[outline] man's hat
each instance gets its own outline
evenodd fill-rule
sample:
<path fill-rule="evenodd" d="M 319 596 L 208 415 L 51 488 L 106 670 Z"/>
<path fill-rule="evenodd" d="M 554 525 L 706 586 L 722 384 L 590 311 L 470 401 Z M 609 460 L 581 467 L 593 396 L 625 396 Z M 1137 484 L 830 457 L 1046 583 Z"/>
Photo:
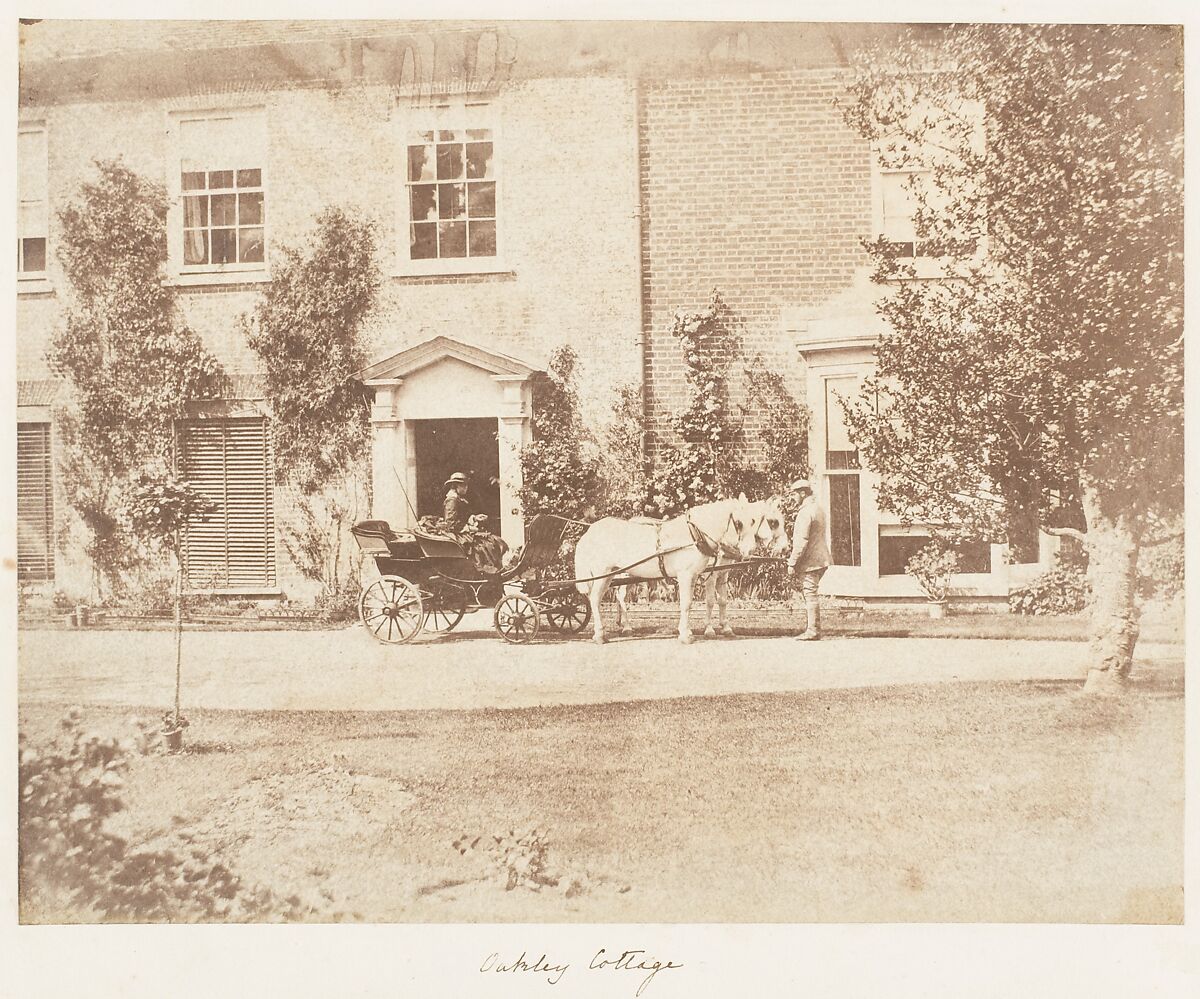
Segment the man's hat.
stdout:
<path fill-rule="evenodd" d="M 468 481 L 465 475 L 460 472 L 454 472 L 451 476 L 444 484 L 444 487 L 448 487 L 452 485 L 468 485 Z"/>
<path fill-rule="evenodd" d="M 789 484 L 789 490 L 795 492 L 803 491 L 814 492 L 811 482 L 807 479 L 798 479 Z"/>

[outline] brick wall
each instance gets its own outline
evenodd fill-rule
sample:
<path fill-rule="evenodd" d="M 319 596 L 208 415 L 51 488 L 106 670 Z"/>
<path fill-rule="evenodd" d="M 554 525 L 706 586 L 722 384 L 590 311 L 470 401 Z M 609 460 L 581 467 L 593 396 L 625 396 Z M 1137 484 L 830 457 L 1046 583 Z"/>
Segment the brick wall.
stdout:
<path fill-rule="evenodd" d="M 797 397 L 803 399 L 803 376 L 796 350 L 781 334 L 780 309 L 821 304 L 852 283 L 854 271 L 867 263 L 858 241 L 871 227 L 869 148 L 846 127 L 832 102 L 839 91 L 835 70 L 800 70 L 738 77 L 665 81 L 643 86 L 639 119 L 643 213 L 642 263 L 648 347 L 645 372 L 652 447 L 669 444 L 668 416 L 686 402 L 679 342 L 669 333 L 674 312 L 705 307 L 711 290 L 717 287 L 732 312 L 747 357 L 759 352 L 784 371 Z M 735 406 L 747 403 L 741 378 L 730 384 Z M 745 424 L 752 453 L 757 425 L 752 413 Z"/>

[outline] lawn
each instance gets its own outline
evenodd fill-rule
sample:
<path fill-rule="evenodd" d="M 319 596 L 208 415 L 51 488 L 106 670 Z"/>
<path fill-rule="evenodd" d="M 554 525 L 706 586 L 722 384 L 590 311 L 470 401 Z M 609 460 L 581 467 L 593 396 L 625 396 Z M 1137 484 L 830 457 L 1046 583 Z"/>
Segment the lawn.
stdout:
<path fill-rule="evenodd" d="M 963 684 L 728 696 L 515 710 L 379 712 L 192 712 L 188 753 L 136 757 L 124 790 L 127 809 L 109 821 L 135 843 L 182 835 L 226 861 L 242 878 L 309 901 L 322 915 L 377 921 L 1118 921 L 1179 922 L 1183 912 L 1183 679 L 1177 663 L 1160 674 L 1143 670 L 1128 697 L 1113 701 L 1081 698 L 1075 683 Z M 506 890 L 506 872 L 478 850 L 460 854 L 452 842 L 536 829 L 546 833 L 545 873 L 561 886 Z M 37 745 L 53 732 L 64 706 L 26 703 L 20 709 L 20 729 Z M 88 707 L 84 719 L 97 733 L 128 733 L 130 709 Z M 80 918 L 81 913 L 34 911 L 25 906 L 24 921 Z M 518 847 L 512 865 L 531 857 Z"/>

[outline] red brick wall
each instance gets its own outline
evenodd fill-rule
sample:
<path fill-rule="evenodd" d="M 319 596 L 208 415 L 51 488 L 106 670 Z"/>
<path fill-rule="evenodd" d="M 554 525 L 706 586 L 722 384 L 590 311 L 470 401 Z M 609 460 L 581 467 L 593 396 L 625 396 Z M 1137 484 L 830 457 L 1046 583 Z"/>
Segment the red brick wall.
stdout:
<path fill-rule="evenodd" d="M 670 331 L 674 312 L 705 307 L 711 290 L 718 287 L 737 324 L 746 357 L 760 351 L 783 369 L 798 398 L 803 398 L 802 372 L 796 349 L 781 335 L 780 308 L 821 304 L 851 283 L 854 269 L 867 264 L 858 239 L 869 233 L 871 217 L 869 148 L 846 127 L 832 102 L 840 90 L 835 70 L 806 70 L 713 79 L 672 80 L 642 85 L 639 120 L 643 214 L 642 265 L 647 352 L 645 377 L 652 447 L 668 443 L 668 416 L 686 403 L 680 347 Z M 735 415 L 746 401 L 739 377 L 731 382 Z M 752 414 L 745 425 L 751 447 L 756 435 Z"/>

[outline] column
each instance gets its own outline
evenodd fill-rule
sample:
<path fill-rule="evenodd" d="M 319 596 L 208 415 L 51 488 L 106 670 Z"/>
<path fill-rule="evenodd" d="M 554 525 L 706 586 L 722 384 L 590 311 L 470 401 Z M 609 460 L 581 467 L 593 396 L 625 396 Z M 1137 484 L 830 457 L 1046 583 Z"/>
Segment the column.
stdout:
<path fill-rule="evenodd" d="M 404 468 L 404 422 L 397 417 L 396 404 L 400 381 L 369 383 L 374 390 L 374 400 L 371 410 L 372 438 L 372 518 L 387 521 L 394 529 L 403 527 L 406 523 L 406 506 L 395 474 Z"/>
<path fill-rule="evenodd" d="M 521 513 L 519 495 L 523 480 L 520 463 L 521 448 L 532 440 L 531 416 L 532 408 L 531 392 L 526 376 L 508 375 L 492 375 L 493 379 L 501 386 L 502 394 L 498 423 L 499 463 L 501 517 L 500 534 L 513 548 L 524 543 L 524 518 Z"/>

